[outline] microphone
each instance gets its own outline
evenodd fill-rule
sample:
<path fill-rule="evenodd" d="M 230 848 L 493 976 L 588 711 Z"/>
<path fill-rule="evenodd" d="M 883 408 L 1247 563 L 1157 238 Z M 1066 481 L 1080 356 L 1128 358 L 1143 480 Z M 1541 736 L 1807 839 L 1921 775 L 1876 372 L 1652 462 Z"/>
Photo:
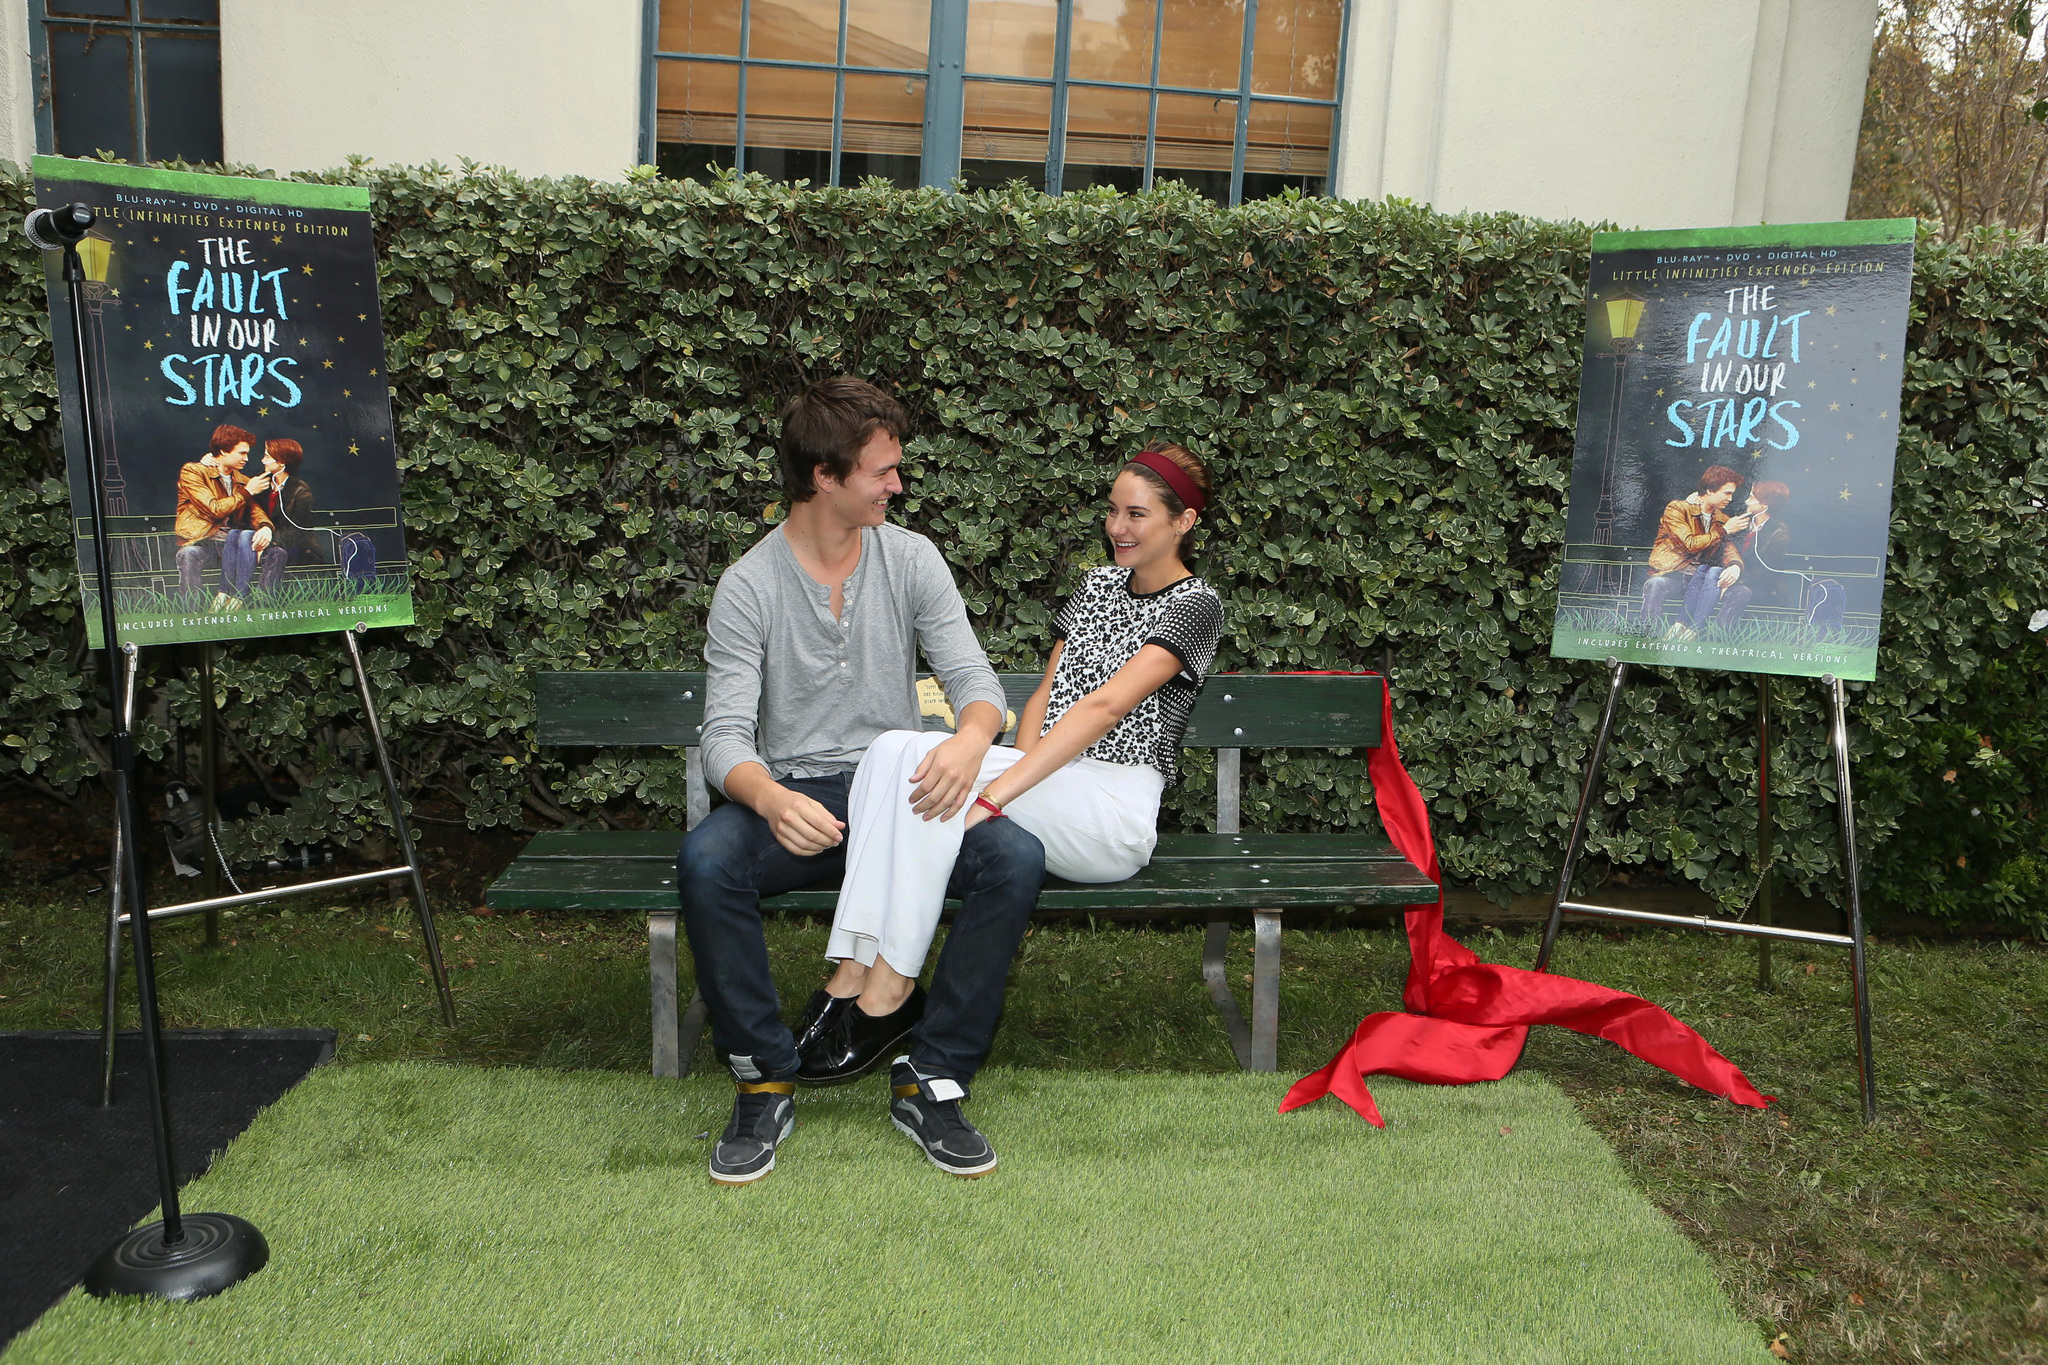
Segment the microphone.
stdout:
<path fill-rule="evenodd" d="M 79 202 L 60 208 L 38 208 L 29 213 L 23 225 L 25 234 L 34 245 L 44 250 L 62 250 L 74 246 L 84 237 L 95 221 L 95 211 L 89 206 Z"/>

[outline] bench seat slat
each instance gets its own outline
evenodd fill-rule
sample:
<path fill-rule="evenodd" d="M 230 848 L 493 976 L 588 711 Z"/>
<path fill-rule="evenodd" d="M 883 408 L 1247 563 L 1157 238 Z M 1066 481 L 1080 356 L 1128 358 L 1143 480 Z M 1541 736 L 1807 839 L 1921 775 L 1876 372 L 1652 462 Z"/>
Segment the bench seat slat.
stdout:
<path fill-rule="evenodd" d="M 1049 877 L 1038 904 L 1046 910 L 1069 910 L 1257 908 L 1276 909 L 1362 905 L 1402 905 L 1433 898 L 1436 888 L 1402 861 L 1382 859 L 1332 859 L 1317 861 L 1246 859 L 1158 859 L 1128 881 L 1104 885 L 1079 885 Z M 664 911 L 677 908 L 673 866 L 656 859 L 521 858 L 490 888 L 485 901 L 495 909 L 548 909 Z M 831 914 L 836 902 L 836 889 L 824 885 L 767 900 L 771 911 Z"/>
<path fill-rule="evenodd" d="M 1307 834 L 1162 834 L 1154 855 L 1154 863 L 1165 861 L 1264 859 L 1294 861 L 1398 860 L 1399 856 L 1383 833 L 1363 832 L 1337 835 Z M 678 830 L 648 830 L 644 831 L 546 831 L 534 835 L 519 859 L 616 859 L 649 860 L 672 864 L 684 835 Z"/>

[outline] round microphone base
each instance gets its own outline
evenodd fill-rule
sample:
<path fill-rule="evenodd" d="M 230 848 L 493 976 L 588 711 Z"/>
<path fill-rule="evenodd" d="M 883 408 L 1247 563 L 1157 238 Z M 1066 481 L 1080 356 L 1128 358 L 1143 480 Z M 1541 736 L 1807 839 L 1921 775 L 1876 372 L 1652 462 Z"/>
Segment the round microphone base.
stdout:
<path fill-rule="evenodd" d="M 95 1297 L 148 1296 L 177 1301 L 201 1299 L 220 1293 L 263 1268 L 268 1258 L 268 1244 L 256 1226 L 234 1215 L 203 1213 L 183 1215 L 183 1237 L 177 1245 L 165 1245 L 163 1224 L 157 1221 L 132 1231 L 99 1255 L 84 1277 L 84 1288 Z"/>

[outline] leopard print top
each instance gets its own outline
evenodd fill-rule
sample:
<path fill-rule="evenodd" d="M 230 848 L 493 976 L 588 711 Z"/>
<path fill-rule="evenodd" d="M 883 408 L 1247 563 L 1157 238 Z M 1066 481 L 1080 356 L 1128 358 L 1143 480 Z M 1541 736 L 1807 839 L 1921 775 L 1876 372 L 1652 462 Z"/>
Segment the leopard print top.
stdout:
<path fill-rule="evenodd" d="M 1170 784 L 1176 775 L 1180 741 L 1220 639 L 1222 608 L 1217 594 L 1197 576 L 1189 576 L 1147 595 L 1129 591 L 1129 571 L 1112 566 L 1091 569 L 1055 618 L 1055 637 L 1067 641 L 1053 680 L 1044 725 L 1047 730 L 1071 707 L 1104 684 L 1147 644 L 1157 644 L 1175 654 L 1183 666 L 1166 684 L 1143 700 L 1082 756 L 1119 764 L 1155 767 Z"/>

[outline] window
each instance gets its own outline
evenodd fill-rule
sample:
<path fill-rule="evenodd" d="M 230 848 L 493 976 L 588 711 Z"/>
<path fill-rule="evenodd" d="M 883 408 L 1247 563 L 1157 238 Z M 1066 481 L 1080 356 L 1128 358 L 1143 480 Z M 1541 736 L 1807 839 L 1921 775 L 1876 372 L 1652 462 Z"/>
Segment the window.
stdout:
<path fill-rule="evenodd" d="M 857 184 L 874 175 L 906 188 L 919 185 L 931 0 L 661 0 L 655 46 L 652 139 L 660 171 L 680 178 L 728 166 L 817 185 Z"/>
<path fill-rule="evenodd" d="M 167 161 L 218 162 L 223 160 L 218 0 L 30 0 L 32 58 L 35 70 L 38 149 L 65 156 L 92 157 L 105 150 L 129 162 Z"/>
<path fill-rule="evenodd" d="M 689 174 L 731 165 L 818 184 L 848 184 L 878 173 L 898 184 L 996 186 L 1018 179 L 1055 193 L 1100 184 L 1135 191 L 1170 177 L 1226 205 L 1294 189 L 1324 193 L 1335 139 L 1346 16 L 1343 0 L 659 0 L 647 141 L 664 173 Z"/>

